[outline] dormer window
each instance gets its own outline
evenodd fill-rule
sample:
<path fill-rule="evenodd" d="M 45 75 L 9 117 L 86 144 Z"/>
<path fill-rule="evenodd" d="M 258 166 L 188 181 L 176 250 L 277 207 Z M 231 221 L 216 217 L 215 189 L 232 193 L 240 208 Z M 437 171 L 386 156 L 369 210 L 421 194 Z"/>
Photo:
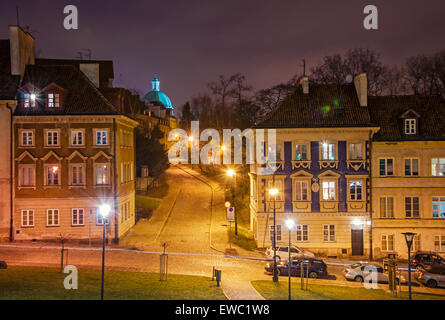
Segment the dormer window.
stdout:
<path fill-rule="evenodd" d="M 57 93 L 48 93 L 47 98 L 47 102 L 48 108 L 59 108 L 60 106 L 60 95 Z"/>
<path fill-rule="evenodd" d="M 416 134 L 417 120 L 415 119 L 405 119 L 404 122 L 404 131 L 406 135 L 412 135 Z"/>
<path fill-rule="evenodd" d="M 24 108 L 32 108 L 36 107 L 36 94 L 32 93 L 24 93 L 22 99 L 22 103 Z"/>

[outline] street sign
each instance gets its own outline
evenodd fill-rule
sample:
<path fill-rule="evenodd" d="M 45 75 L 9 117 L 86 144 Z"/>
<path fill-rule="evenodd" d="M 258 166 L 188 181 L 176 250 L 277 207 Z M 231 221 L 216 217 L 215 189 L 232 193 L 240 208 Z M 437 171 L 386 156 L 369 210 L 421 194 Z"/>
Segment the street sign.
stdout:
<path fill-rule="evenodd" d="M 235 221 L 235 209 L 234 207 L 231 207 L 227 208 L 227 221 L 231 222 L 234 221 Z"/>

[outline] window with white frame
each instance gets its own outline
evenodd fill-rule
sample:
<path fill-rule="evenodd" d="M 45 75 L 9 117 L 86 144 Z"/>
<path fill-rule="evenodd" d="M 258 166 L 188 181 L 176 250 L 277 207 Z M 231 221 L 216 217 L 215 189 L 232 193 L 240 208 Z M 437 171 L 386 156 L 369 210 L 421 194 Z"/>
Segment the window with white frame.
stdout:
<path fill-rule="evenodd" d="M 109 185 L 110 183 L 110 172 L 109 165 L 107 164 L 96 164 L 95 168 L 96 170 L 96 185 Z"/>
<path fill-rule="evenodd" d="M 405 119 L 404 122 L 405 125 L 404 126 L 405 129 L 404 130 L 405 134 L 409 135 L 414 134 L 416 134 L 416 119 Z"/>
<path fill-rule="evenodd" d="M 59 224 L 59 209 L 48 209 L 47 212 L 47 226 L 58 226 Z"/>
<path fill-rule="evenodd" d="M 21 213 L 21 226 L 24 227 L 33 227 L 34 225 L 34 210 L 22 210 Z"/>
<path fill-rule="evenodd" d="M 363 195 L 362 182 L 360 181 L 351 181 L 350 183 L 349 181 L 350 196 L 350 200 L 353 201 L 362 201 L 363 199 Z"/>
<path fill-rule="evenodd" d="M 336 182 L 334 181 L 322 181 L 322 200 L 327 201 L 332 201 L 336 200 Z"/>
<path fill-rule="evenodd" d="M 83 186 L 84 184 L 84 169 L 83 165 L 79 164 L 72 164 L 71 167 L 71 185 L 74 186 Z"/>
<path fill-rule="evenodd" d="M 331 143 L 327 143 L 325 142 L 321 144 L 321 154 L 322 160 L 335 160 L 335 144 Z"/>
<path fill-rule="evenodd" d="M 419 218 L 420 215 L 419 210 L 419 198 L 417 197 L 405 197 L 405 209 L 406 217 L 409 218 Z"/>
<path fill-rule="evenodd" d="M 431 163 L 432 165 L 431 170 L 432 168 L 432 176 L 445 176 L 445 158 L 433 158 Z"/>
<path fill-rule="evenodd" d="M 50 130 L 46 131 L 46 145 L 49 146 L 58 146 L 59 144 L 59 131 L 57 130 Z"/>
<path fill-rule="evenodd" d="M 21 132 L 21 136 L 20 143 L 21 141 L 21 146 L 34 146 L 34 132 L 31 130 L 24 130 L 22 131 Z"/>
<path fill-rule="evenodd" d="M 381 250 L 384 251 L 394 251 L 394 235 L 390 234 L 383 234 L 381 240 Z"/>
<path fill-rule="evenodd" d="M 96 145 L 108 145 L 108 131 L 106 130 L 97 130 L 96 133 Z"/>
<path fill-rule="evenodd" d="M 19 168 L 19 181 L 19 185 L 24 187 L 35 186 L 35 167 L 32 165 L 20 165 Z"/>
<path fill-rule="evenodd" d="M 60 95 L 56 93 L 48 93 L 47 97 L 48 101 L 48 107 L 51 108 L 56 108 L 60 107 Z"/>
<path fill-rule="evenodd" d="M 82 130 L 72 130 L 71 133 L 71 145 L 74 146 L 83 146 L 84 144 L 84 131 Z"/>
<path fill-rule="evenodd" d="M 335 225 L 323 225 L 323 241 L 326 242 L 335 242 L 335 236 L 336 238 L 335 229 Z"/>
<path fill-rule="evenodd" d="M 60 180 L 59 177 L 60 170 L 59 165 L 51 165 L 45 167 L 46 181 L 46 185 L 51 186 L 55 186 L 59 185 Z"/>
<path fill-rule="evenodd" d="M 395 198 L 386 196 L 384 197 L 380 197 L 380 217 L 383 218 L 394 218 L 394 199 Z"/>
<path fill-rule="evenodd" d="M 281 229 L 281 225 L 277 225 L 276 228 L 276 242 L 280 242 L 282 239 Z M 270 232 L 270 240 L 273 244 L 274 234 L 274 229 L 275 231 L 274 225 L 271 225 L 269 230 Z"/>
<path fill-rule="evenodd" d="M 445 218 L 445 197 L 433 197 L 432 200 L 432 214 L 433 218 Z"/>
<path fill-rule="evenodd" d="M 296 181 L 294 182 L 295 192 L 295 201 L 307 201 L 308 199 L 308 182 L 306 181 Z"/>
<path fill-rule="evenodd" d="M 302 242 L 310 240 L 308 238 L 308 225 L 296 225 L 296 241 Z"/>
<path fill-rule="evenodd" d="M 35 108 L 36 106 L 36 94 L 24 93 L 22 99 L 22 104 L 24 108 Z"/>
<path fill-rule="evenodd" d="M 393 159 L 391 158 L 381 158 L 383 159 L 379 159 L 379 172 L 380 176 L 393 176 L 394 172 L 394 168 Z"/>
<path fill-rule="evenodd" d="M 444 252 L 445 250 L 445 235 L 436 235 L 434 238 L 434 247 L 436 252 Z"/>
<path fill-rule="evenodd" d="M 295 147 L 295 160 L 300 161 L 304 161 L 308 160 L 308 149 L 306 144 L 296 144 Z"/>
<path fill-rule="evenodd" d="M 282 160 L 282 148 L 281 144 L 278 143 L 275 145 L 276 157 L 275 159 L 278 161 Z M 272 145 L 269 145 L 268 150 L 268 154 L 270 159 L 270 155 L 273 153 L 273 149 Z"/>
<path fill-rule="evenodd" d="M 105 224 L 109 224 L 109 216 L 104 219 L 102 215 L 100 214 L 99 210 L 96 210 L 97 220 L 97 225 L 103 225 L 105 220 Z"/>
<path fill-rule="evenodd" d="M 84 209 L 82 208 L 73 208 L 72 211 L 72 225 L 75 226 L 80 226 L 84 225 Z"/>
<path fill-rule="evenodd" d="M 415 158 L 407 158 L 406 160 L 405 158 L 404 170 L 405 176 L 418 176 L 419 174 L 419 159 Z"/>
<path fill-rule="evenodd" d="M 363 156 L 362 145 L 361 143 L 350 143 L 349 146 L 349 159 L 352 160 L 363 160 Z"/>

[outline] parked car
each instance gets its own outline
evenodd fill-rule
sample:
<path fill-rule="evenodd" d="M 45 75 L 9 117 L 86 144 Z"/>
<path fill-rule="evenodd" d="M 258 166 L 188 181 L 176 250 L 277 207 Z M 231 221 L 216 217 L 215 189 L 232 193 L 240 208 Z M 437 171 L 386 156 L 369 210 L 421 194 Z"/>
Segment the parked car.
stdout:
<path fill-rule="evenodd" d="M 300 259 L 292 260 L 290 269 L 288 262 L 281 262 L 277 263 L 278 275 L 289 275 L 289 268 L 292 275 L 290 276 L 301 276 L 301 266 L 303 263 L 303 269 L 304 275 L 308 275 L 308 277 L 313 278 L 325 277 L 328 275 L 327 270 L 327 266 L 324 261 L 320 259 L 310 258 L 304 258 Z M 265 269 L 268 274 L 273 274 L 273 262 L 267 263 Z"/>
<path fill-rule="evenodd" d="M 369 276 L 371 271 L 372 273 L 372 269 L 368 269 L 365 267 L 374 267 L 377 272 L 377 282 L 382 283 L 388 283 L 389 279 L 388 274 L 384 272 L 384 270 L 382 266 L 376 264 L 360 263 L 356 263 L 344 269 L 344 276 L 347 280 L 359 282 L 362 282 Z M 398 284 L 406 282 L 405 278 L 401 275 L 396 275 L 396 283 Z"/>
<path fill-rule="evenodd" d="M 428 287 L 433 288 L 440 286 L 444 287 L 445 285 L 445 268 L 441 267 L 442 268 L 438 268 L 430 267 L 428 271 L 421 267 L 417 267 L 415 274 L 414 272 L 414 277 L 420 282 Z"/>
<path fill-rule="evenodd" d="M 422 268 L 433 267 L 437 265 L 444 265 L 445 267 L 445 259 L 438 255 L 434 253 L 420 252 L 418 252 L 413 255 L 411 262 L 411 265 L 415 267 L 415 268 L 420 267 Z"/>
<path fill-rule="evenodd" d="M 296 246 L 291 246 L 291 259 L 296 259 L 304 257 L 309 258 L 315 258 L 315 254 L 309 251 L 300 248 Z M 288 246 L 279 246 L 281 247 L 277 247 L 276 252 L 277 261 L 285 260 L 289 260 L 289 251 Z M 269 247 L 266 251 L 266 253 L 267 257 L 273 259 L 274 255 L 274 251 L 272 247 Z"/>

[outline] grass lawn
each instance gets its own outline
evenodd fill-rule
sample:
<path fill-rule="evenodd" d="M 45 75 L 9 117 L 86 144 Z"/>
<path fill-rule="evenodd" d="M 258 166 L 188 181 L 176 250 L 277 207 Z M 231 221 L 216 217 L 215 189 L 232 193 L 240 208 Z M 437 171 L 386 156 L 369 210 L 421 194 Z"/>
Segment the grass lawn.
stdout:
<path fill-rule="evenodd" d="M 159 200 L 150 198 L 142 195 L 137 194 L 135 198 L 136 198 L 136 207 L 139 208 L 150 209 L 154 210 L 155 209 L 159 206 L 160 202 Z"/>
<path fill-rule="evenodd" d="M 221 289 L 216 287 L 216 283 L 209 278 L 196 276 L 174 275 L 168 275 L 168 281 L 159 281 L 159 274 L 147 273 L 112 271 L 105 271 L 105 299 L 114 300 L 177 300 L 188 299 L 221 300 L 226 299 Z M 65 290 L 63 283 L 67 274 L 60 273 L 60 269 L 33 267 L 18 267 L 12 266 L 5 270 L 0 270 L 0 300 L 28 299 L 35 300 L 55 300 L 100 299 L 101 271 L 97 270 L 83 269 L 79 270 L 78 290 Z"/>
<path fill-rule="evenodd" d="M 235 235 L 234 230 L 234 223 L 232 223 L 232 229 L 228 231 L 229 233 L 229 239 L 230 237 L 232 243 L 244 249 L 252 251 L 256 249 L 257 247 L 254 239 L 252 234 L 242 226 L 238 225 L 238 235 Z"/>
<path fill-rule="evenodd" d="M 394 298 L 391 294 L 379 289 L 377 290 L 361 288 L 356 288 L 336 286 L 312 284 L 309 284 L 309 288 L 306 292 L 300 289 L 300 281 L 292 281 L 292 299 L 295 300 L 392 300 L 397 299 L 408 300 L 408 292 L 402 292 L 400 298 Z M 281 278 L 279 283 L 274 283 L 271 281 L 253 281 L 252 284 L 257 291 L 267 300 L 288 300 L 288 285 L 287 278 L 284 282 Z M 412 300 L 445 300 L 445 296 L 419 293 L 413 293 Z"/>

